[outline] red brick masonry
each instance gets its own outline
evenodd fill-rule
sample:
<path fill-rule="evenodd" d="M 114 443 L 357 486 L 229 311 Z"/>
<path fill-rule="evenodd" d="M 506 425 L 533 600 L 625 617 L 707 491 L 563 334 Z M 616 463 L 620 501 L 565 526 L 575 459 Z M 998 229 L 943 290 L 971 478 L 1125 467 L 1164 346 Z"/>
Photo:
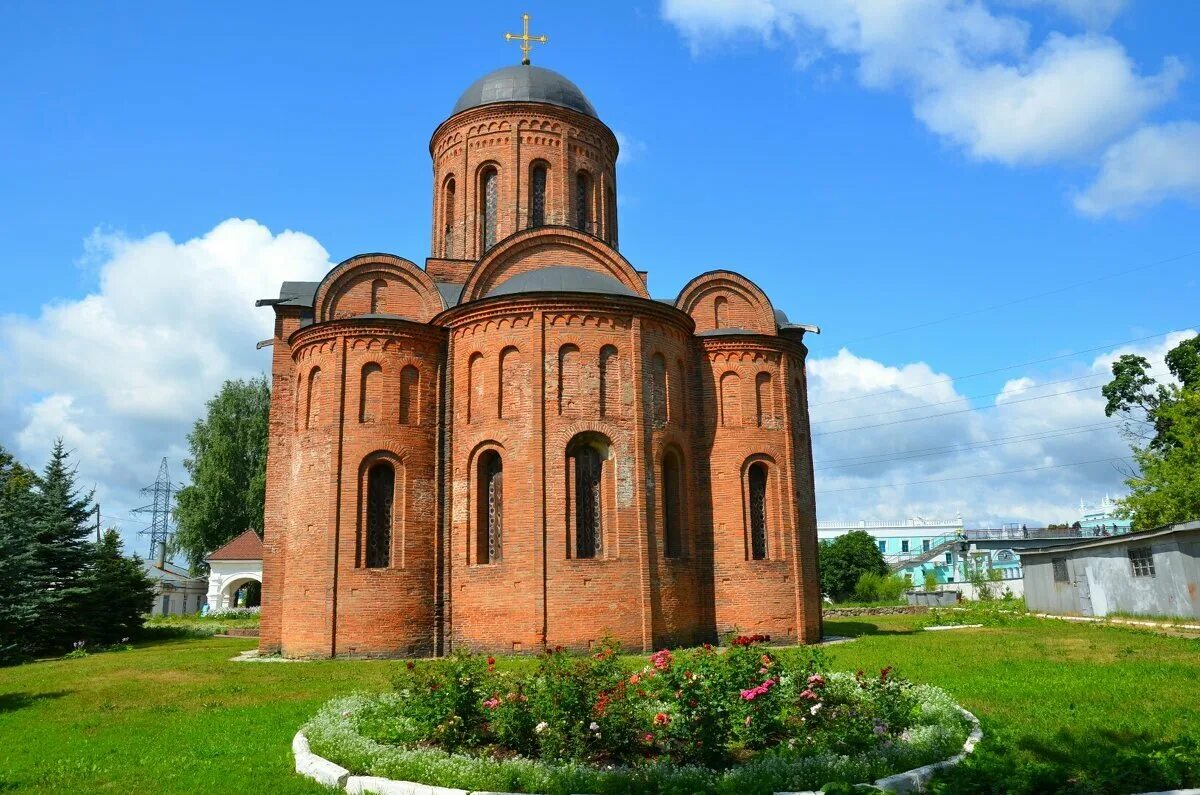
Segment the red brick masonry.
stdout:
<path fill-rule="evenodd" d="M 434 254 L 424 269 L 395 255 L 362 255 L 341 263 L 323 279 L 312 298 L 276 303 L 260 649 L 290 656 L 396 656 L 442 654 L 460 646 L 478 650 L 533 652 L 552 645 L 585 648 L 609 633 L 633 650 L 710 640 L 733 629 L 807 643 L 820 640 L 821 618 L 803 331 L 779 322 L 768 298 L 750 280 L 729 271 L 709 271 L 690 282 L 673 302 L 651 300 L 644 275 L 619 254 L 616 247 L 615 137 L 599 119 L 541 102 L 503 102 L 467 109 L 444 122 L 433 135 Z M 573 452 L 582 445 L 598 450 L 601 544 L 595 558 L 578 555 Z M 368 566 L 370 471 L 384 461 L 394 472 L 386 566 Z M 600 276 L 600 289 L 493 291 L 512 278 L 562 271 L 564 266 Z M 500 548 L 487 552 L 487 468 L 497 455 L 502 463 Z M 751 537 L 751 481 L 766 471 L 765 554 L 756 560 Z M 482 252 L 485 206 L 481 178 L 495 171 L 495 245 Z M 547 169 L 543 224 L 533 228 L 530 176 L 535 166 Z M 586 171 L 586 224 L 579 217 L 579 172 Z"/>

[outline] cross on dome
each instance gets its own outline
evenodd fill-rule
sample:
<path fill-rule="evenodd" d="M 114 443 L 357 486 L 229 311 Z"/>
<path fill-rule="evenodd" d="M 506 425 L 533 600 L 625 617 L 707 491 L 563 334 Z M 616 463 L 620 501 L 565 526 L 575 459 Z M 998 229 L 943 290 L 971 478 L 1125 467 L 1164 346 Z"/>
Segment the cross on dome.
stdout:
<path fill-rule="evenodd" d="M 529 33 L 529 25 L 530 15 L 527 13 L 522 14 L 523 28 L 522 34 L 505 33 L 505 41 L 521 41 L 520 47 L 522 52 L 522 65 L 529 65 L 530 61 L 529 54 L 532 48 L 531 42 L 535 42 L 544 44 L 548 42 L 548 37 L 544 35 L 532 36 Z"/>

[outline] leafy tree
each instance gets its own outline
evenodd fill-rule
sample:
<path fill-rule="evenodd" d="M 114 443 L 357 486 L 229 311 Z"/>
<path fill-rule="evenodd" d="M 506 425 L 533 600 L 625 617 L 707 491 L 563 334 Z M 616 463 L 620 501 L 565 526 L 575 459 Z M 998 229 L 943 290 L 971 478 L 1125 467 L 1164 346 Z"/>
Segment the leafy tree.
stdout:
<path fill-rule="evenodd" d="M 1131 515 L 1135 529 L 1145 529 L 1172 523 L 1200 518 L 1200 390 L 1183 390 L 1172 403 L 1159 409 L 1166 430 L 1164 443 L 1157 448 L 1152 446 L 1134 447 L 1133 453 L 1140 473 L 1127 479 L 1126 483 L 1131 489 L 1130 495 L 1121 501 L 1123 514 Z"/>
<path fill-rule="evenodd" d="M 154 595 L 154 584 L 147 575 L 142 561 L 139 557 L 128 558 L 124 556 L 119 533 L 110 527 L 95 550 L 95 559 L 90 578 L 88 641 L 100 644 L 113 644 L 137 635 L 142 626 L 144 615 L 150 611 Z"/>
<path fill-rule="evenodd" d="M 92 493 L 82 494 L 76 484 L 76 474 L 62 440 L 58 438 L 52 450 L 51 457 L 38 481 L 28 586 L 40 590 L 46 602 L 32 633 L 38 647 L 44 649 L 64 648 L 75 640 L 82 639 L 85 622 L 82 609 L 88 600 L 93 549 L 89 541 L 91 529 Z"/>
<path fill-rule="evenodd" d="M 1149 448 L 1158 449 L 1169 442 L 1167 415 L 1161 410 L 1177 401 L 1181 392 L 1200 390 L 1200 336 L 1183 341 L 1165 355 L 1165 359 L 1169 372 L 1181 383 L 1167 385 L 1159 384 L 1149 375 L 1150 363 L 1145 357 L 1129 354 L 1119 357 L 1112 365 L 1113 379 L 1100 390 L 1106 401 L 1105 414 L 1110 417 L 1116 414 L 1126 420 L 1125 429 L 1130 436 L 1147 442 Z"/>
<path fill-rule="evenodd" d="M 888 568 L 875 539 L 864 531 L 853 531 L 821 544 L 819 561 L 822 590 L 836 601 L 843 601 L 854 592 L 856 585 L 863 574 L 888 575 Z"/>
<path fill-rule="evenodd" d="M 199 569 L 205 555 L 250 527 L 262 534 L 270 393 L 267 379 L 263 376 L 256 379 L 227 381 L 216 396 L 208 402 L 206 418 L 197 421 L 188 437 L 190 457 L 183 462 L 191 477 L 191 484 L 178 491 L 174 513 L 178 529 L 173 542 L 174 550 L 184 553 L 193 572 Z"/>
<path fill-rule="evenodd" d="M 14 661 L 28 655 L 32 650 L 31 630 L 45 601 L 43 592 L 32 587 L 29 579 L 33 557 L 34 521 L 36 496 L 33 490 L 36 476 L 12 457 L 4 448 L 0 445 L 0 664 Z"/>

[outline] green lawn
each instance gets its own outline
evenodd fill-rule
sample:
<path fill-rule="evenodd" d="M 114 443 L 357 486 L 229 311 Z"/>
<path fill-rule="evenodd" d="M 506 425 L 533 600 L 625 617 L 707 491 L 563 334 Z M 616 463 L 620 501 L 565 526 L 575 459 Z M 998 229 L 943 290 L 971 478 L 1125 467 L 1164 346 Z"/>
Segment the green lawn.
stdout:
<path fill-rule="evenodd" d="M 385 688 L 399 663 L 374 661 L 289 663 L 230 663 L 228 658 L 255 645 L 253 640 L 212 638 L 161 641 L 139 645 L 135 650 L 0 669 L 0 789 L 66 792 L 322 792 L 291 773 L 290 740 L 295 731 L 328 698 L 355 690 Z M 942 685 L 982 719 L 986 737 L 974 759 L 941 785 L 959 791 L 1133 791 L 1158 788 L 1148 776 L 1197 764 L 1200 744 L 1183 745 L 1184 738 L 1200 738 L 1200 641 L 1156 635 L 1144 631 L 1028 619 L 1006 626 L 936 632 L 919 631 L 920 616 L 888 616 L 826 622 L 828 634 L 858 636 L 857 640 L 826 649 L 835 669 L 874 671 L 891 664 L 910 679 Z M 1200 786 L 1200 767 L 1194 767 L 1186 783 Z"/>

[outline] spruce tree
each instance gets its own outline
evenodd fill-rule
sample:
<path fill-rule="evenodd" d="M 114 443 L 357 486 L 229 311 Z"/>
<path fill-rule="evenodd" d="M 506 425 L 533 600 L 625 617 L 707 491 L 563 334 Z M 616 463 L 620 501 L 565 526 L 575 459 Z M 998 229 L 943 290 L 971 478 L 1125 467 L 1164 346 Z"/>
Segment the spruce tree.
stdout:
<path fill-rule="evenodd" d="M 33 560 L 36 497 L 32 489 L 37 477 L 15 459 L 0 445 L 0 664 L 17 661 L 35 652 L 35 641 L 31 634 L 45 602 L 43 593 L 34 586 L 29 578 Z"/>
<path fill-rule="evenodd" d="M 146 574 L 144 563 L 138 557 L 124 558 L 119 532 L 110 527 L 96 547 L 94 565 L 91 570 L 87 613 L 89 620 L 87 630 L 89 640 L 99 644 L 112 644 L 136 637 L 142 627 L 144 616 L 150 611 L 154 595 L 154 584 Z"/>
<path fill-rule="evenodd" d="M 39 480 L 30 586 L 41 589 L 48 602 L 35 628 L 35 637 L 41 650 L 65 649 L 76 640 L 87 640 L 85 610 L 91 585 L 89 569 L 94 555 L 93 545 L 89 542 L 92 493 L 81 494 L 76 483 L 76 472 L 69 462 L 69 454 L 60 438 L 56 441 L 49 460 Z"/>

